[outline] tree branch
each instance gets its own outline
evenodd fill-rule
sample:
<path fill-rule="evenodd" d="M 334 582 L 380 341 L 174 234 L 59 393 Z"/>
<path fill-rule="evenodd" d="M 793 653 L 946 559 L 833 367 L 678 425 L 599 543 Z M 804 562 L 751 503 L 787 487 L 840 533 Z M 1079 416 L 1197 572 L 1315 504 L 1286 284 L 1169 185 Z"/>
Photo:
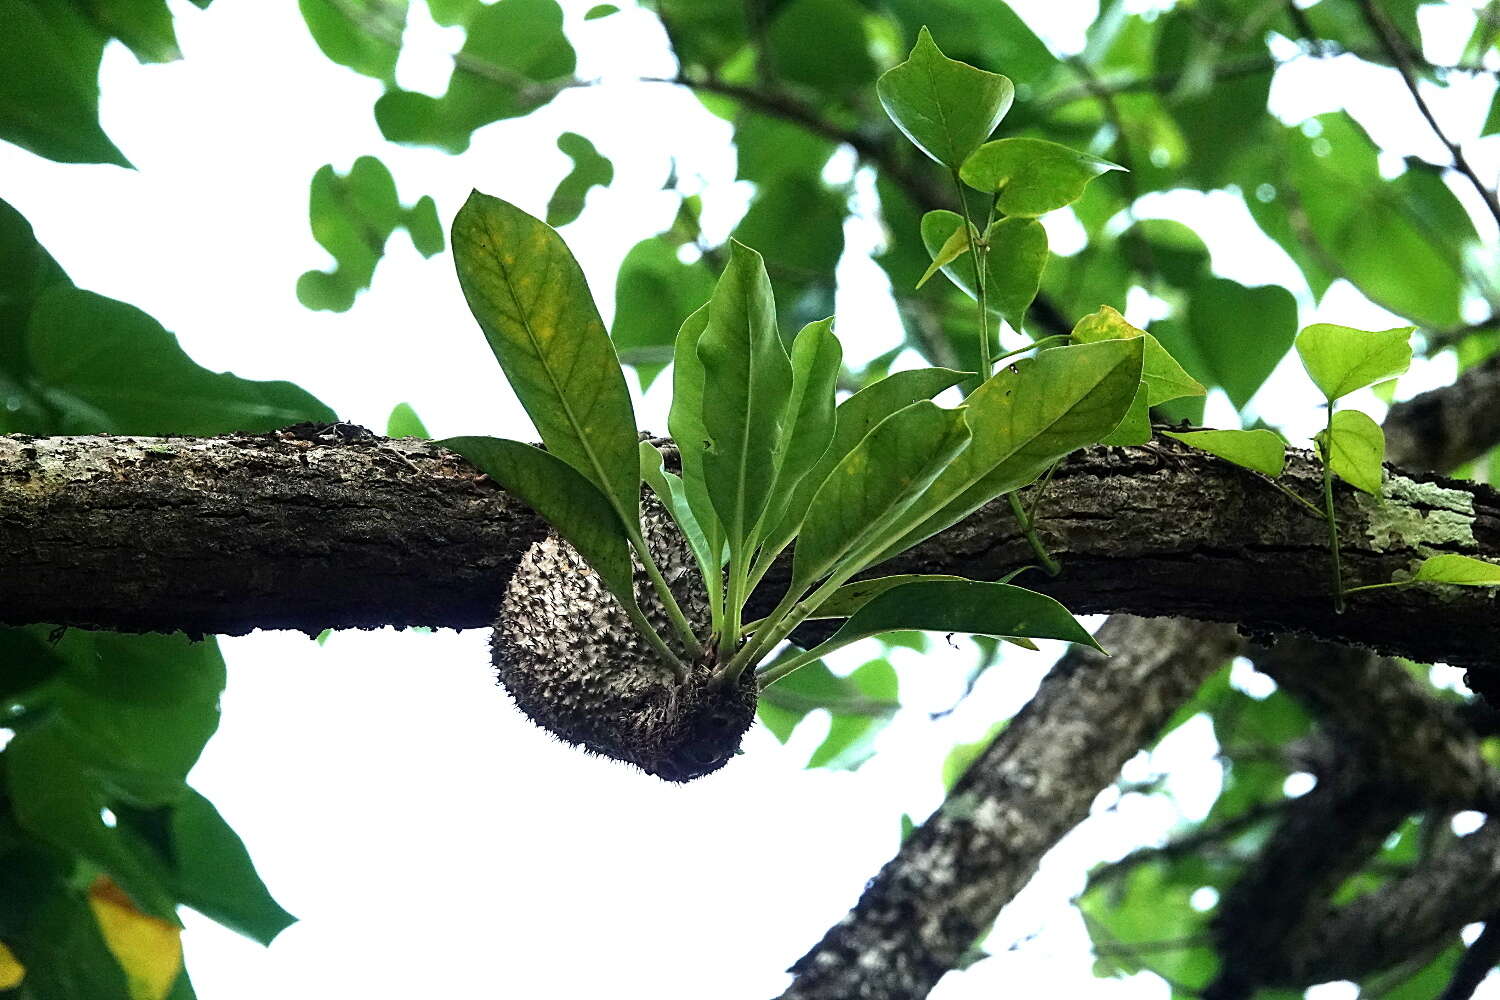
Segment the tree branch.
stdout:
<path fill-rule="evenodd" d="M 856 908 L 791 968 L 797 977 L 784 1000 L 906 1000 L 924 995 L 990 925 L 1003 906 L 1023 887 L 1048 849 L 1085 816 L 1094 797 L 1206 677 L 1233 655 L 1240 642 L 1223 627 L 1177 621 L 1149 621 L 1116 615 L 1099 632 L 1100 643 L 1118 652 L 1111 660 L 1079 647 L 1069 651 L 1049 674 L 1040 692 L 964 775 L 939 811 L 918 829 L 870 885 Z"/>

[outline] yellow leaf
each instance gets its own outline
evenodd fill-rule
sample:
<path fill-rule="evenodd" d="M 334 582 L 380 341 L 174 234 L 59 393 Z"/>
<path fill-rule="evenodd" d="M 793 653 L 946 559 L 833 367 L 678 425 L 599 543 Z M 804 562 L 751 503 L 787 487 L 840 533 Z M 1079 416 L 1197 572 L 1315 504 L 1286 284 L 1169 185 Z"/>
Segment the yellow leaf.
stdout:
<path fill-rule="evenodd" d="M 20 984 L 25 974 L 25 968 L 4 944 L 0 942 L 0 990 L 12 990 Z"/>
<path fill-rule="evenodd" d="M 132 1000 L 163 1000 L 171 991 L 182 969 L 180 928 L 170 923 L 141 913 L 126 894 L 106 876 L 101 876 L 91 885 L 89 902 L 109 950 L 114 954 L 126 976 Z"/>

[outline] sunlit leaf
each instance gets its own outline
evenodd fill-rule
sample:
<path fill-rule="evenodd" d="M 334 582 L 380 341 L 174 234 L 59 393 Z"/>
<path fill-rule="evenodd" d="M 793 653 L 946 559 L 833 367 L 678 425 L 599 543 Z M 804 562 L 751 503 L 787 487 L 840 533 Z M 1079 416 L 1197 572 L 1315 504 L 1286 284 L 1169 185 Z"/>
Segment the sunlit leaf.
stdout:
<path fill-rule="evenodd" d="M 394 407 L 387 421 L 386 436 L 393 438 L 410 437 L 430 440 L 431 435 L 413 408 L 408 403 L 402 402 Z"/>
<path fill-rule="evenodd" d="M 182 970 L 181 927 L 140 912 L 129 897 L 106 876 L 100 875 L 89 890 L 89 903 L 109 950 L 116 956 L 126 976 L 131 1000 L 166 1000 Z"/>
<path fill-rule="evenodd" d="M 1414 327 L 1404 327 L 1380 331 L 1367 331 L 1320 322 L 1307 327 L 1296 337 L 1295 346 L 1306 371 L 1330 403 L 1354 391 L 1407 372 L 1412 358 L 1410 339 Z"/>
<path fill-rule="evenodd" d="M 1205 387 L 1191 377 L 1154 336 L 1128 323 L 1120 313 L 1111 307 L 1103 305 L 1098 311 L 1083 318 L 1075 326 L 1071 334 L 1076 343 L 1093 343 L 1101 340 L 1143 337 L 1145 341 L 1142 381 L 1146 389 L 1146 403 L 1151 407 L 1184 396 L 1205 395 Z"/>
<path fill-rule="evenodd" d="M 1164 431 L 1165 435 L 1238 465 L 1257 471 L 1274 478 L 1280 475 L 1285 465 L 1285 444 L 1275 432 L 1265 429 L 1242 430 Z"/>
<path fill-rule="evenodd" d="M 996 208 L 1008 216 L 1035 217 L 1070 204 L 1082 196 L 1087 183 L 1107 171 L 1124 169 L 1106 160 L 1049 141 L 1030 138 L 1008 138 L 985 143 L 963 161 L 961 173 L 964 182 L 981 191 L 998 193 Z"/>
<path fill-rule="evenodd" d="M 1460 554 L 1447 553 L 1429 557 L 1419 565 L 1412 580 L 1459 585 L 1496 587 L 1500 585 L 1500 565 Z"/>
<path fill-rule="evenodd" d="M 1343 410 L 1333 414 L 1331 437 L 1327 430 L 1319 432 L 1316 438 L 1325 460 L 1334 473 L 1354 487 L 1375 496 L 1381 496 L 1385 442 L 1383 433 L 1377 422 L 1358 410 Z"/>
<path fill-rule="evenodd" d="M 957 168 L 992 133 L 1014 101 L 1014 89 L 1010 80 L 1003 75 L 987 72 L 945 57 L 924 26 L 907 60 L 879 77 L 876 89 L 880 102 L 900 130 L 927 155 L 950 168 Z"/>
<path fill-rule="evenodd" d="M 633 410 L 623 374 L 579 265 L 556 231 L 513 205 L 475 191 L 453 222 L 453 248 L 459 279 L 468 303 L 515 393 L 531 417 L 550 453 L 573 467 L 603 492 L 628 530 L 638 525 L 639 459 Z"/>

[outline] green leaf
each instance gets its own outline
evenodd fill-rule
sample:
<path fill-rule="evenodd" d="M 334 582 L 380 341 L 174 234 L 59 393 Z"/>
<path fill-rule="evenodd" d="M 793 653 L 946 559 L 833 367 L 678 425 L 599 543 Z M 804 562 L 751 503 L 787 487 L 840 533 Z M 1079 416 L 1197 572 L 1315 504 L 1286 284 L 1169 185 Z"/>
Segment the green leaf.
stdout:
<path fill-rule="evenodd" d="M 834 438 L 818 462 L 797 486 L 779 523 L 762 539 L 765 550 L 780 551 L 796 535 L 815 495 L 830 473 L 865 437 L 878 424 L 896 412 L 920 400 L 930 398 L 964 380 L 971 374 L 943 368 L 928 368 L 897 372 L 868 386 L 853 394 L 836 408 Z M 681 440 L 674 426 L 674 438 Z"/>
<path fill-rule="evenodd" d="M 684 320 L 712 296 L 715 278 L 702 261 L 684 263 L 676 256 L 680 243 L 664 234 L 647 238 L 634 246 L 620 264 L 615 291 L 616 311 L 610 334 L 622 361 L 635 369 L 644 392 L 672 359 L 675 338 Z M 645 349 L 660 349 L 661 356 L 648 360 L 632 360 L 632 356 L 647 357 Z"/>
<path fill-rule="evenodd" d="M 1202 359 L 1201 372 L 1211 384 L 1222 387 L 1236 407 L 1245 406 L 1291 346 L 1296 333 L 1297 305 L 1291 293 L 1279 286 L 1246 287 L 1228 279 L 1208 276 L 1193 288 L 1189 302 L 1185 349 L 1163 335 L 1163 344 L 1176 355 L 1190 358 L 1194 352 Z"/>
<path fill-rule="evenodd" d="M 875 740 L 891 719 L 894 711 L 877 709 L 875 711 L 833 712 L 828 734 L 811 756 L 806 766 L 810 769 L 819 767 L 842 770 L 855 770 L 873 755 Z M 878 658 L 867 662 L 850 674 L 846 680 L 860 699 L 879 706 L 898 705 L 898 676 L 888 659 Z"/>
<path fill-rule="evenodd" d="M 910 583 L 885 591 L 856 611 L 830 638 L 804 654 L 822 656 L 854 641 L 889 631 L 912 629 L 940 632 L 960 632 L 981 635 L 1060 639 L 1102 650 L 1083 626 L 1060 604 L 1051 598 L 1015 585 L 964 580 L 960 581 L 935 580 Z"/>
<path fill-rule="evenodd" d="M 1099 443 L 1113 447 L 1146 445 L 1152 438 L 1152 429 L 1146 388 L 1143 381 L 1137 388 L 1125 415 L 1113 431 L 1102 439 Z"/>
<path fill-rule="evenodd" d="M 452 241 L 459 280 L 469 304 L 505 374 L 551 454 L 569 464 L 602 491 L 629 533 L 639 531 L 639 460 L 634 415 L 623 373 L 578 263 L 555 230 L 511 204 L 475 191 L 454 219 Z"/>
<path fill-rule="evenodd" d="M 0 23 L 6 26 L 0 34 L 0 64 L 7 68 L 0 76 L 0 138 L 47 158 L 66 163 L 110 163 L 128 167 L 129 162 L 104 133 L 98 121 L 98 71 L 106 37 L 85 18 L 82 7 L 72 4 L 39 4 L 22 0 L 0 0 Z"/>
<path fill-rule="evenodd" d="M 824 709 L 834 718 L 829 735 L 814 754 L 819 764 L 808 763 L 808 767 L 819 766 L 840 757 L 849 760 L 842 752 L 863 736 L 871 737 L 900 709 L 896 675 L 886 660 L 873 660 L 846 678 L 834 675 L 822 661 L 808 664 L 762 692 L 757 709 L 761 721 L 781 743 L 785 743 L 801 720 L 815 710 Z M 869 722 L 869 727 L 856 725 L 862 720 Z M 829 762 L 827 766 L 842 766 Z"/>
<path fill-rule="evenodd" d="M 765 32 L 766 57 L 777 78 L 816 89 L 836 98 L 867 90 L 876 70 L 866 29 L 869 12 L 855 0 L 789 0 L 767 9 L 773 12 Z"/>
<path fill-rule="evenodd" d="M 800 590 L 836 569 L 862 563 L 862 554 L 883 549 L 889 537 L 900 535 L 933 508 L 931 504 L 918 504 L 917 511 L 910 510 L 946 466 L 969 445 L 971 433 L 963 410 L 946 410 L 925 399 L 902 409 L 875 427 L 832 471 L 814 496 L 796 543 L 791 589 Z"/>
<path fill-rule="evenodd" d="M 611 161 L 597 152 L 592 142 L 577 133 L 563 132 L 557 139 L 557 147 L 573 160 L 574 166 L 568 175 L 560 182 L 548 204 L 546 221 L 548 225 L 558 227 L 573 222 L 582 212 L 589 189 L 595 186 L 606 187 L 612 182 L 614 171 Z"/>
<path fill-rule="evenodd" d="M 880 102 L 897 127 L 929 157 L 951 168 L 957 168 L 994 130 L 1012 105 L 1015 87 L 1004 75 L 986 72 L 944 56 L 925 27 L 918 32 L 917 41 L 907 60 L 883 74 L 875 85 Z"/>
<path fill-rule="evenodd" d="M 1044 140 L 1028 138 L 1010 138 L 984 143 L 963 162 L 961 176 L 964 182 L 981 191 L 998 193 L 996 208 L 1008 216 L 1035 217 L 1072 203 L 1081 197 L 1088 182 L 1107 171 L 1124 169 L 1108 161 Z"/>
<path fill-rule="evenodd" d="M 411 437 L 430 440 L 431 435 L 413 408 L 408 403 L 402 402 L 394 407 L 387 421 L 386 436 L 392 438 Z"/>
<path fill-rule="evenodd" d="M 1295 345 L 1306 371 L 1330 403 L 1361 388 L 1406 373 L 1413 355 L 1409 339 L 1415 328 L 1406 327 L 1370 332 L 1333 324 L 1321 323 L 1308 326 L 1296 338 Z"/>
<path fill-rule="evenodd" d="M 163 63 L 180 59 L 182 55 L 176 40 L 172 13 L 165 0 L 95 0 L 89 6 L 89 12 L 95 24 L 108 34 L 122 41 L 142 63 Z"/>
<path fill-rule="evenodd" d="M 445 93 L 440 98 L 390 87 L 375 105 L 376 120 L 384 137 L 393 142 L 437 146 L 457 155 L 468 149 L 473 131 L 492 122 L 525 115 L 548 103 L 576 68 L 576 55 L 564 32 L 562 10 L 554 0 L 514 0 L 468 7 L 467 16 L 449 0 L 442 5 L 450 18 L 465 17 L 467 33 Z M 443 24 L 443 15 L 434 15 Z"/>
<path fill-rule="evenodd" d="M 1450 553 L 1428 557 L 1418 567 L 1411 580 L 1469 586 L 1500 586 L 1500 565 L 1471 557 Z"/>
<path fill-rule="evenodd" d="M 1331 438 L 1326 430 L 1320 431 L 1316 437 L 1320 451 L 1334 473 L 1354 487 L 1374 496 L 1380 496 L 1383 477 L 1384 436 L 1378 424 L 1364 413 L 1356 410 L 1344 410 L 1333 414 Z"/>
<path fill-rule="evenodd" d="M 406 25 L 407 0 L 299 0 L 299 6 L 310 33 L 320 49 L 331 61 L 389 84 L 394 84 L 396 64 L 401 50 L 401 37 Z"/>
<path fill-rule="evenodd" d="M 1481 130 L 1481 136 L 1500 134 L 1500 91 L 1497 91 L 1492 101 L 1489 113 Z"/>
<path fill-rule="evenodd" d="M 296 920 L 270 896 L 239 837 L 205 797 L 190 789 L 188 796 L 172 808 L 169 827 L 173 855 L 174 883 L 180 901 L 229 928 L 265 945 Z"/>
<path fill-rule="evenodd" d="M 708 432 L 703 422 L 705 372 L 696 348 L 708 325 L 709 307 L 704 305 L 687 317 L 679 330 L 674 349 L 673 395 L 668 417 L 668 426 L 679 451 L 685 494 L 691 509 L 709 543 L 709 552 L 722 552 L 724 547 L 724 531 L 708 494 L 703 458 L 708 442 Z"/>
<path fill-rule="evenodd" d="M 969 252 L 970 233 L 965 230 L 962 217 L 955 213 L 944 210 L 935 210 L 924 215 L 924 230 L 927 217 L 952 215 L 954 223 L 951 232 L 936 249 L 929 247 L 929 251 L 932 256 L 932 262 L 917 282 L 915 287 L 920 288 L 934 275 L 961 256 Z M 973 238 L 978 239 L 977 233 Z"/>
<path fill-rule="evenodd" d="M 686 539 L 699 567 L 703 578 L 712 591 L 723 559 L 716 557 L 688 502 L 685 487 L 681 478 L 665 469 L 662 453 L 648 441 L 641 441 L 639 447 L 641 462 L 642 478 L 671 515 Z"/>
<path fill-rule="evenodd" d="M 985 736 L 975 741 L 955 745 L 944 759 L 941 774 L 945 791 L 951 791 L 973 764 L 1008 726 L 1010 720 L 1002 720 L 992 725 Z"/>
<path fill-rule="evenodd" d="M 29 845 L 0 857 L 0 937 L 26 969 L 23 988 L 14 995 L 25 1000 L 96 1000 L 125 1000 L 130 996 L 124 972 L 107 945 L 85 894 L 67 880 L 68 872 L 60 870 L 56 852 Z"/>
<path fill-rule="evenodd" d="M 742 244 L 732 241 L 729 261 L 709 304 L 708 322 L 696 348 L 704 371 L 703 424 L 708 436 L 701 461 L 711 501 L 725 531 L 732 559 L 746 547 L 767 506 L 778 469 L 792 380 L 791 364 L 776 327 L 775 302 L 760 254 Z"/>
<path fill-rule="evenodd" d="M 333 421 L 335 414 L 306 392 L 286 382 L 255 382 L 205 370 L 190 360 L 177 343 L 154 319 L 132 306 L 66 285 L 53 285 L 38 296 L 31 312 L 27 336 L 32 378 L 50 404 L 62 413 L 54 433 L 176 434 L 211 435 L 240 431 L 265 431 L 306 420 Z"/>
<path fill-rule="evenodd" d="M 1035 219 L 1008 218 L 995 221 L 983 236 L 990 247 L 985 257 L 987 307 L 1020 332 L 1025 314 L 1037 294 L 1048 257 L 1048 244 L 1045 230 Z M 964 244 L 960 252 L 967 251 L 967 240 L 964 236 L 962 215 L 946 210 L 935 210 L 924 214 L 921 224 L 922 239 L 934 261 L 932 270 L 940 266 L 944 273 L 971 298 L 977 298 L 972 261 L 954 263 L 955 257 L 938 262 L 953 242 Z"/>
<path fill-rule="evenodd" d="M 427 257 L 443 249 L 442 235 L 433 200 L 425 196 L 409 209 L 401 206 L 393 177 L 386 166 L 376 157 L 364 156 L 357 158 L 346 176 L 340 176 L 330 164 L 318 169 L 310 185 L 309 216 L 314 239 L 336 260 L 333 271 L 308 270 L 297 281 L 297 296 L 306 308 L 342 312 L 351 308 L 358 292 L 369 287 L 390 236 L 398 227 L 407 226 L 416 247 Z"/>
<path fill-rule="evenodd" d="M 1154 336 L 1128 323 L 1119 312 L 1108 306 L 1102 306 L 1098 311 L 1083 318 L 1075 326 L 1071 334 L 1076 343 L 1091 343 L 1103 340 L 1141 337 L 1145 339 L 1142 382 L 1146 389 L 1146 402 L 1148 406 L 1156 406 L 1173 399 L 1188 396 L 1200 396 L 1206 393 L 1205 387 L 1191 377 Z"/>
<path fill-rule="evenodd" d="M 22 828 L 38 839 L 91 862 L 109 874 L 143 912 L 176 925 L 176 898 L 167 886 L 168 872 L 144 844 L 127 839 L 122 830 L 106 825 L 101 812 L 111 804 L 111 797 L 92 769 L 90 760 L 80 754 L 71 735 L 60 726 L 44 725 L 19 732 L 7 746 L 5 775 L 14 816 Z"/>
<path fill-rule="evenodd" d="M 619 8 L 612 4 L 599 4 L 590 8 L 584 15 L 584 20 L 594 20 L 609 16 L 619 12 Z"/>
<path fill-rule="evenodd" d="M 622 603 L 634 601 L 632 568 L 629 551 L 629 537 L 615 508 L 596 486 L 570 465 L 551 454 L 526 444 L 488 437 L 456 437 L 436 442 L 458 453 L 545 518 L 599 575 L 602 582 Z"/>
<path fill-rule="evenodd" d="M 1264 429 L 1249 430 L 1209 430 L 1174 432 L 1170 431 L 1162 432 L 1167 436 L 1231 462 L 1275 478 L 1281 474 L 1285 465 L 1285 444 L 1275 432 Z"/>
<path fill-rule="evenodd" d="M 1143 339 L 1133 338 L 1042 351 L 1039 356 L 1008 365 L 966 399 L 967 420 L 973 432 L 973 445 L 952 462 L 931 487 L 923 505 L 942 503 L 931 517 L 887 549 L 881 557 L 887 559 L 960 520 L 995 497 L 1031 482 L 1050 464 L 1077 448 L 1100 441 L 1119 425 L 1136 394 L 1142 371 Z"/>
<path fill-rule="evenodd" d="M 783 454 L 777 459 L 778 475 L 761 525 L 764 533 L 779 523 L 792 499 L 796 487 L 818 463 L 834 439 L 836 419 L 836 389 L 842 363 L 842 348 L 832 329 L 832 317 L 806 325 L 798 334 L 791 349 L 792 387 L 787 409 L 787 425 L 782 437 Z"/>
<path fill-rule="evenodd" d="M 966 579 L 959 576 L 944 574 L 900 574 L 854 581 L 843 585 L 836 590 L 807 617 L 812 620 L 848 617 L 875 597 L 895 587 L 915 582 L 934 580 L 956 581 Z"/>

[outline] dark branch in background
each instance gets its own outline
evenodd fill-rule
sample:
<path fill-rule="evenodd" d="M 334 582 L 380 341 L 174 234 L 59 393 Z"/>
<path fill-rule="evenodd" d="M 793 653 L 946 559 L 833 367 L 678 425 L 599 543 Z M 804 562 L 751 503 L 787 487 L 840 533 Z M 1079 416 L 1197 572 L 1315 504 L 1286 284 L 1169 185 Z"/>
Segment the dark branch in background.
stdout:
<path fill-rule="evenodd" d="M 1099 632 L 1100 643 L 1117 653 L 1111 660 L 1075 647 L 1058 662 L 1038 693 L 957 784 L 945 803 L 907 842 L 870 885 L 856 908 L 792 968 L 797 978 L 784 996 L 789 1000 L 904 1000 L 925 995 L 989 927 L 999 912 L 1028 881 L 1044 853 L 1085 816 L 1095 795 L 1115 777 L 1120 767 L 1240 645 L 1233 633 L 1223 627 L 1177 621 L 1148 621 L 1116 615 Z"/>
<path fill-rule="evenodd" d="M 1357 0 L 1363 18 L 1400 74 L 1417 107 L 1434 134 L 1448 150 L 1453 160 L 1453 168 L 1465 177 L 1478 193 L 1481 201 L 1500 227 L 1500 196 L 1483 182 L 1467 158 L 1460 145 L 1451 139 L 1440 126 L 1421 92 L 1413 72 L 1413 57 L 1405 39 L 1393 30 L 1386 17 L 1371 0 Z"/>

